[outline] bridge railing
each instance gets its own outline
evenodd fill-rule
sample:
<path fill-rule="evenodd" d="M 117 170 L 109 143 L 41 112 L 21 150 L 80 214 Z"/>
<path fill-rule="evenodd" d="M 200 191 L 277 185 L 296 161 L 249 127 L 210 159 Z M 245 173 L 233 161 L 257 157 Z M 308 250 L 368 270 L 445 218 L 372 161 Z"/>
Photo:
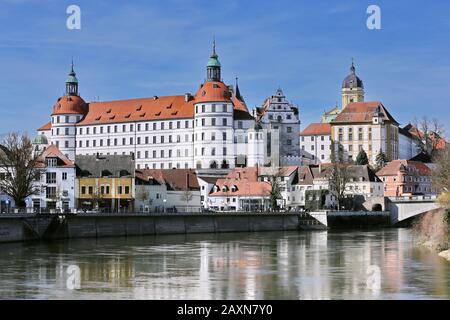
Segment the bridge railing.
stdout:
<path fill-rule="evenodd" d="M 404 196 L 392 197 L 388 197 L 388 199 L 395 202 L 396 201 L 434 201 L 437 199 L 437 195 L 416 195 L 412 196 Z"/>

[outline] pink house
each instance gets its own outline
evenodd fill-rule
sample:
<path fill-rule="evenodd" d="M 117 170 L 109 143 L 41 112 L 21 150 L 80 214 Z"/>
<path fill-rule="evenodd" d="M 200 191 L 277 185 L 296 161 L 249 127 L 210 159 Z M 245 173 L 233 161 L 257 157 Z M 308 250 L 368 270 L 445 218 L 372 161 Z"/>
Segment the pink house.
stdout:
<path fill-rule="evenodd" d="M 431 171 L 424 163 L 416 161 L 404 160 L 394 160 L 387 164 L 387 165 L 377 172 L 377 176 L 384 182 L 384 196 L 389 197 L 397 197 L 415 195 L 432 195 L 436 193 L 432 186 Z"/>

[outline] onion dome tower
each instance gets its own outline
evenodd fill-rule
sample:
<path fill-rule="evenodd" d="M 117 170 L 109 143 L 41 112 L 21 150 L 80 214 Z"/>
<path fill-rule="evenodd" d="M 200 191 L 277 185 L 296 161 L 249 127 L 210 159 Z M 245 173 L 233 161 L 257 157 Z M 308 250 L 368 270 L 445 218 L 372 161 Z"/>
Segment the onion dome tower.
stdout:
<path fill-rule="evenodd" d="M 207 76 L 205 81 L 200 87 L 195 96 L 194 111 L 194 166 L 198 169 L 213 169 L 234 167 L 233 128 L 233 109 L 232 94 L 228 86 L 223 83 L 221 79 L 221 67 L 216 50 L 216 45 L 214 40 L 212 53 L 207 64 Z"/>
<path fill-rule="evenodd" d="M 63 154 L 67 156 L 71 160 L 75 160 L 76 148 L 76 124 L 87 114 L 87 103 L 79 96 L 78 83 L 74 69 L 74 65 L 72 61 L 71 69 L 65 82 L 66 90 L 65 95 L 59 99 L 54 106 L 51 118 L 52 127 L 51 132 L 51 143 L 57 146 Z"/>
<path fill-rule="evenodd" d="M 363 82 L 356 74 L 356 70 L 353 59 L 350 69 L 350 73 L 344 80 L 342 86 L 342 108 L 345 108 L 349 103 L 358 102 L 364 102 L 364 87 Z"/>

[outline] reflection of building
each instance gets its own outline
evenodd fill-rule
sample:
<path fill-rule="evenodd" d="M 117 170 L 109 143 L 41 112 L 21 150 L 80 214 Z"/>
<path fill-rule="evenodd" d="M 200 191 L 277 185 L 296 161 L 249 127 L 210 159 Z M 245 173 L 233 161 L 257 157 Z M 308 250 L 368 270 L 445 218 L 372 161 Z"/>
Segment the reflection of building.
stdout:
<path fill-rule="evenodd" d="M 379 171 L 377 173 L 378 177 L 384 182 L 384 196 L 388 197 L 421 194 L 435 194 L 435 190 L 432 188 L 431 171 L 424 163 L 406 160 L 396 160 L 389 163 Z"/>
<path fill-rule="evenodd" d="M 37 168 L 40 173 L 40 180 L 35 184 L 38 190 L 37 194 L 31 196 L 32 202 L 26 205 L 31 206 L 38 211 L 42 208 L 68 210 L 75 208 L 75 183 L 76 171 L 74 163 L 63 155 L 59 149 L 54 145 L 50 145 L 37 157 Z"/>
<path fill-rule="evenodd" d="M 127 211 L 133 209 L 135 194 L 135 182 L 134 174 L 135 162 L 132 156 L 105 156 L 98 155 L 94 156 L 77 156 L 76 161 L 77 171 L 76 196 L 78 203 L 78 207 L 90 209 L 97 209 L 113 211 Z"/>

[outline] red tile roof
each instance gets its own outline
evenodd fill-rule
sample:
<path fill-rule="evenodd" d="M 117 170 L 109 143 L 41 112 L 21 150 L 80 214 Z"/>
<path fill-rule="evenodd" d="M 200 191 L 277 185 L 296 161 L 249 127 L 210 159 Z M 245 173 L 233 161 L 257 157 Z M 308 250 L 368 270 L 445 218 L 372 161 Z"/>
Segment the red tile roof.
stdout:
<path fill-rule="evenodd" d="M 232 94 L 228 87 L 223 82 L 205 81 L 200 87 L 195 96 L 195 103 L 208 102 L 231 102 Z"/>
<path fill-rule="evenodd" d="M 273 176 L 288 177 L 290 176 L 297 171 L 298 167 L 299 166 L 283 166 L 285 167 L 280 167 L 279 169 L 271 167 L 258 167 L 258 176 L 270 176 L 275 175 Z"/>
<path fill-rule="evenodd" d="M 62 96 L 64 97 L 59 98 L 54 107 L 52 115 L 78 114 L 83 115 L 87 112 L 87 105 L 85 102 L 81 97 L 77 96 Z"/>
<path fill-rule="evenodd" d="M 431 170 L 424 163 L 416 161 L 406 160 L 394 160 L 390 162 L 384 167 L 375 174 L 378 176 L 396 176 L 400 170 L 402 166 L 407 167 L 405 168 L 411 167 L 415 168 L 421 176 L 427 176 L 431 175 Z"/>
<path fill-rule="evenodd" d="M 144 181 L 148 181 L 152 179 L 156 180 L 159 184 L 167 186 L 169 190 L 176 190 L 180 191 L 191 190 L 200 190 L 200 187 L 197 178 L 195 170 L 191 169 L 144 169 L 140 170 L 136 170 L 136 178 Z"/>
<path fill-rule="evenodd" d="M 37 130 L 38 131 L 47 131 L 51 130 L 51 121 L 50 121 L 44 125 Z"/>
<path fill-rule="evenodd" d="M 304 136 L 321 135 L 331 135 L 331 125 L 328 123 L 311 123 L 310 125 L 303 130 L 300 134 L 300 136 Z"/>
<path fill-rule="evenodd" d="M 233 98 L 229 89 L 223 82 L 205 82 L 200 88 L 195 96 L 186 101 L 184 95 L 131 99 L 89 103 L 88 107 L 88 111 L 84 119 L 77 125 L 85 125 L 128 122 L 176 119 L 190 119 L 194 118 L 194 104 L 205 102 L 224 102 L 233 103 L 234 107 L 234 118 L 241 120 L 253 119 L 244 103 L 237 98 Z"/>
<path fill-rule="evenodd" d="M 380 107 L 380 110 L 383 116 L 384 121 L 389 121 L 398 124 L 398 123 L 390 114 L 380 101 L 373 101 L 371 102 L 356 102 L 348 104 L 332 122 L 333 123 L 359 123 L 372 122 L 372 118 L 378 107 Z"/>
<path fill-rule="evenodd" d="M 37 161 L 36 167 L 39 168 L 46 168 L 47 166 L 46 162 L 46 158 L 57 158 L 61 161 L 60 162 L 57 167 L 74 168 L 75 168 L 75 166 L 74 162 L 70 160 L 63 154 L 61 152 L 55 145 L 50 145 L 38 156 Z"/>
<path fill-rule="evenodd" d="M 252 167 L 254 168 L 236 168 L 229 172 L 226 178 L 217 180 L 216 184 L 219 188 L 219 190 L 210 194 L 210 196 L 227 196 L 231 197 L 236 196 L 249 196 L 266 197 L 270 195 L 271 191 L 271 184 L 267 182 L 262 182 L 258 181 L 258 168 Z M 223 187 L 227 187 L 227 191 L 223 191 Z M 236 189 L 236 191 L 232 191 L 233 185 Z"/>

